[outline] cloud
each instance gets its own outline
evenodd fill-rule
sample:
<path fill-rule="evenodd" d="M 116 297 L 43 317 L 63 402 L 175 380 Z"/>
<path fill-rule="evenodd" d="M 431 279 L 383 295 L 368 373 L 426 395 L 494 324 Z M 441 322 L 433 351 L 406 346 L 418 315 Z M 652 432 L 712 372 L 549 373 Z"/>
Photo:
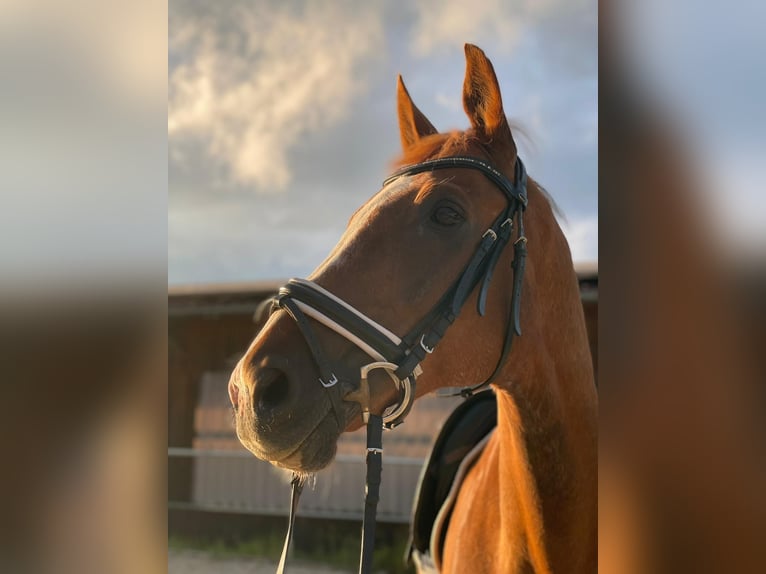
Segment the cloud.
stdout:
<path fill-rule="evenodd" d="M 245 1 L 174 10 L 171 14 L 168 131 L 171 160 L 182 169 L 184 162 L 193 163 L 201 152 L 203 160 L 211 160 L 231 184 L 255 187 L 259 191 L 283 190 L 293 178 L 288 163 L 288 152 L 299 142 L 302 135 L 330 127 L 344 118 L 354 98 L 365 90 L 365 70 L 381 50 L 384 40 L 382 21 L 372 6 L 348 2 L 310 2 L 299 7 L 280 2 L 251 4 Z"/>
<path fill-rule="evenodd" d="M 416 55 L 423 56 L 432 55 L 446 47 L 462 46 L 465 41 L 476 43 L 483 47 L 491 43 L 495 49 L 510 53 L 516 47 L 524 32 L 553 17 L 558 20 L 570 19 L 572 15 L 590 11 L 592 3 L 588 0 L 485 0 L 479 3 L 460 0 L 427 0 L 416 3 L 416 22 L 411 37 L 411 48 Z"/>
<path fill-rule="evenodd" d="M 585 217 L 569 222 L 562 222 L 561 226 L 569 244 L 573 260 L 577 262 L 598 260 L 598 216 Z"/>
<path fill-rule="evenodd" d="M 512 48 L 518 38 L 520 30 L 518 21 L 509 20 L 503 17 L 506 5 L 514 3 L 501 0 L 487 0 L 479 4 L 454 1 L 446 2 L 425 1 L 416 3 L 417 21 L 411 37 L 411 47 L 414 53 L 420 56 L 432 55 L 437 49 L 446 46 L 461 45 L 462 40 L 484 38 L 489 35 L 500 40 L 502 45 L 508 49 Z"/>

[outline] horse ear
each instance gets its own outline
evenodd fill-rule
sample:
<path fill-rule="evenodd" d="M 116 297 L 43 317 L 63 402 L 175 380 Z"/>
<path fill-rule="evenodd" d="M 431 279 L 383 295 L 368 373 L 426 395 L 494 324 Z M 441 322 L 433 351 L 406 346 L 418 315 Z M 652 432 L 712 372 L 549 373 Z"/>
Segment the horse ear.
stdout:
<path fill-rule="evenodd" d="M 465 44 L 466 64 L 466 73 L 463 88 L 463 99 L 464 109 L 478 138 L 485 144 L 492 144 L 493 148 L 502 153 L 509 153 L 515 160 L 516 148 L 503 108 L 499 84 L 492 64 L 481 49 L 471 44 Z"/>
<path fill-rule="evenodd" d="M 397 89 L 397 107 L 401 141 L 403 150 L 406 151 L 424 136 L 430 135 L 438 133 L 436 129 L 431 123 L 414 104 L 403 82 L 401 75 L 399 75 Z"/>

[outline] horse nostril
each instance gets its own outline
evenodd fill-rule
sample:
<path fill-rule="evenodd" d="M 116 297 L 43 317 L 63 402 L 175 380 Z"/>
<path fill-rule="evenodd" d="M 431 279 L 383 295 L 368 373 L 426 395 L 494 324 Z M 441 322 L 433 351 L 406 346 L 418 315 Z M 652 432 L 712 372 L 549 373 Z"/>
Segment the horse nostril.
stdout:
<path fill-rule="evenodd" d="M 277 370 L 273 370 L 259 380 L 255 387 L 255 403 L 259 409 L 264 410 L 274 409 L 287 399 L 289 392 L 289 386 L 287 377 L 285 373 Z"/>

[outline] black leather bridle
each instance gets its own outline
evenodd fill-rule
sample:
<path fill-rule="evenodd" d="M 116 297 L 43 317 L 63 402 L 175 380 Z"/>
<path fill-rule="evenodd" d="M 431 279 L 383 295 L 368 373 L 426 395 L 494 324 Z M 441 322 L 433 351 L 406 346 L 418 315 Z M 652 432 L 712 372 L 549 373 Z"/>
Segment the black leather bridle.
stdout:
<path fill-rule="evenodd" d="M 527 174 L 521 159 L 516 158 L 513 182 L 484 160 L 465 155 L 429 160 L 400 169 L 384 181 L 384 187 L 398 178 L 444 169 L 468 168 L 480 171 L 503 192 L 507 200 L 506 206 L 480 238 L 478 247 L 457 279 L 436 304 L 407 334 L 400 338 L 336 296 L 311 281 L 294 278 L 280 289 L 273 306 L 284 310 L 294 319 L 308 346 L 319 371 L 319 382 L 326 390 L 341 432 L 346 425 L 343 402 L 351 401 L 360 403 L 363 421 L 367 426 L 367 486 L 359 573 L 371 572 L 376 512 L 382 465 L 382 428 L 391 429 L 403 422 L 414 402 L 416 380 L 422 371 L 420 364 L 437 346 L 475 288 L 481 284 L 476 311 L 481 315 L 485 314 L 489 284 L 500 256 L 516 229 L 512 267 L 514 271 L 510 312 L 501 355 L 491 375 L 483 382 L 447 394 L 467 397 L 491 383 L 499 373 L 510 351 L 514 335 L 521 335 L 519 311 L 527 245 L 522 216 L 527 204 Z M 373 358 L 373 362 L 362 366 L 356 382 L 353 375 L 344 374 L 342 365 L 334 365 L 328 361 L 312 326 L 312 319 L 335 331 Z M 398 402 L 382 413 L 370 413 L 369 373 L 380 369 L 389 376 L 399 392 Z M 302 481 L 294 477 L 289 526 L 278 573 L 283 572 L 292 533 L 296 509 L 302 486 Z"/>

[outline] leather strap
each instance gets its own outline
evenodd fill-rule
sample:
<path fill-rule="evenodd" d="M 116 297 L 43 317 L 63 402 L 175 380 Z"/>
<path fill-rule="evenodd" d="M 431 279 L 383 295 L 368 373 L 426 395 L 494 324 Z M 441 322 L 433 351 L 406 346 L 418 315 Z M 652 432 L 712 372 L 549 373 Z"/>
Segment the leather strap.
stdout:
<path fill-rule="evenodd" d="M 381 415 L 371 413 L 367 425 L 367 450 L 366 461 L 367 465 L 365 502 L 362 532 L 362 541 L 359 574 L 366 574 L 372 572 L 372 565 L 376 526 L 376 512 L 379 499 L 382 469 L 382 435 L 383 423 Z"/>
<path fill-rule="evenodd" d="M 291 499 L 289 517 L 288 528 L 276 574 L 284 574 L 285 570 L 286 560 L 288 555 L 293 533 L 295 519 L 296 517 L 298 502 L 303 489 L 303 480 L 296 474 L 294 474 L 291 483 Z"/>
<path fill-rule="evenodd" d="M 515 199 L 521 203 L 524 209 L 527 204 L 526 186 L 527 180 L 526 172 L 518 156 L 515 165 L 514 176 L 515 182 L 511 183 L 506 176 L 489 164 L 478 158 L 467 156 L 454 156 L 429 160 L 413 165 L 404 167 L 387 178 L 384 182 L 384 186 L 395 179 L 404 175 L 413 175 L 429 171 L 448 168 L 469 168 L 479 170 L 504 192 L 508 199 Z"/>
<path fill-rule="evenodd" d="M 527 250 L 527 240 L 523 233 L 523 216 L 519 212 L 519 236 L 514 245 L 514 258 L 512 264 L 514 272 L 511 301 L 504 339 L 503 349 L 494 369 L 490 376 L 484 381 L 473 386 L 464 387 L 456 392 L 440 393 L 439 397 L 460 396 L 467 398 L 489 385 L 499 374 L 510 352 L 515 334 L 521 336 L 520 319 L 520 301 Z"/>
<path fill-rule="evenodd" d="M 490 282 L 495 268 L 500 256 L 504 250 L 505 246 L 510 239 L 513 228 L 513 219 L 509 217 L 503 221 L 500 227 L 500 231 L 498 234 L 498 244 L 496 248 L 493 252 L 483 279 L 477 304 L 477 311 L 480 316 L 484 316 L 486 311 L 486 301 Z"/>
<path fill-rule="evenodd" d="M 402 352 L 397 342 L 382 332 L 384 328 L 346 304 L 327 294 L 313 283 L 292 279 L 279 290 L 278 300 L 293 298 L 297 299 L 319 310 L 325 315 L 346 329 L 354 333 L 383 355 L 389 362 L 398 358 Z"/>
<path fill-rule="evenodd" d="M 320 344 L 308 319 L 295 302 L 288 298 L 279 301 L 279 305 L 288 312 L 295 321 L 303 335 L 305 341 L 320 372 L 320 382 L 325 388 L 330 399 L 331 404 L 340 432 L 344 429 L 346 425 L 342 400 L 338 388 L 339 379 L 336 373 L 332 371 L 324 356 Z"/>
<path fill-rule="evenodd" d="M 366 574 L 372 572 L 372 565 L 376 527 L 376 514 L 379 501 L 382 470 L 382 437 L 383 421 L 381 415 L 371 413 L 367 425 L 366 488 L 359 573 Z M 303 480 L 294 474 L 291 483 L 291 500 L 287 532 L 276 574 L 284 574 L 293 534 L 299 499 L 303 489 Z"/>

